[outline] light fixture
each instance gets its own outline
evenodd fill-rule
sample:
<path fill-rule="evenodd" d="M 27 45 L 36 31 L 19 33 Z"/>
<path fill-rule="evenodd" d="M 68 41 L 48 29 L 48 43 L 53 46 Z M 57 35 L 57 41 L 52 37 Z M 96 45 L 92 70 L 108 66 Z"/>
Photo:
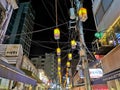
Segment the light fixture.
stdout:
<path fill-rule="evenodd" d="M 113 40 L 109 40 L 109 45 L 113 45 L 114 41 Z"/>
<path fill-rule="evenodd" d="M 68 59 L 71 60 L 72 60 L 72 53 L 68 53 Z"/>
<path fill-rule="evenodd" d="M 57 59 L 58 61 L 59 66 L 61 63 L 61 58 L 60 57 Z"/>
<path fill-rule="evenodd" d="M 62 70 L 61 69 L 60 65 L 59 67 L 58 65 L 58 71 Z"/>
<path fill-rule="evenodd" d="M 61 55 L 61 50 L 62 49 L 58 48 L 57 48 L 56 52 L 57 50 L 57 55 Z"/>
<path fill-rule="evenodd" d="M 70 63 L 71 62 L 67 61 L 67 67 L 70 67 Z"/>
<path fill-rule="evenodd" d="M 61 72 L 59 70 L 58 73 L 59 77 L 61 74 Z"/>
<path fill-rule="evenodd" d="M 72 49 L 75 49 L 76 47 L 76 42 L 73 38 L 73 40 L 71 40 L 71 45 Z"/>
<path fill-rule="evenodd" d="M 70 8 L 69 13 L 70 11 L 70 19 L 75 19 L 76 18 L 75 13 L 75 9 L 74 8 Z"/>
<path fill-rule="evenodd" d="M 54 31 L 54 37 L 56 40 L 60 39 L 60 32 L 59 28 L 55 28 Z"/>
<path fill-rule="evenodd" d="M 98 32 L 94 34 L 96 38 L 97 38 L 101 39 L 103 36 L 103 32 Z"/>
<path fill-rule="evenodd" d="M 85 22 L 86 21 L 88 17 L 87 16 L 87 10 L 85 8 L 81 7 L 78 11 L 78 16 L 79 14 L 80 21 Z"/>

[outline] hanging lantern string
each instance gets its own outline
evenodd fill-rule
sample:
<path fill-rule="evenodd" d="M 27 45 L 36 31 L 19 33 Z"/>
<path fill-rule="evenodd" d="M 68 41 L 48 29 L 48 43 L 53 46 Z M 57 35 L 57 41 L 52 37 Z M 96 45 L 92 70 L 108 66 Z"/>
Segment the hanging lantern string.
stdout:
<path fill-rule="evenodd" d="M 72 9 L 73 7 L 73 0 L 70 0 L 71 4 Z"/>
<path fill-rule="evenodd" d="M 57 0 L 55 0 L 55 6 L 56 18 L 56 28 L 58 25 L 58 18 L 57 15 L 58 17 L 57 12 Z M 59 40 L 57 40 L 57 45 L 59 48 Z"/>
<path fill-rule="evenodd" d="M 57 40 L 57 45 L 59 49 L 59 40 Z"/>

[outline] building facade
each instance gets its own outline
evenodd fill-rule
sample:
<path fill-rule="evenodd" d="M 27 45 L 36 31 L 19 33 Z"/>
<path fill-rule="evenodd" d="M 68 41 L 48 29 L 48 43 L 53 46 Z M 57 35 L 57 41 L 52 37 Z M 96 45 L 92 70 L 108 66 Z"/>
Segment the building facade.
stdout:
<path fill-rule="evenodd" d="M 49 79 L 53 79 L 52 80 L 56 78 L 57 74 L 57 62 L 55 58 L 55 55 L 50 53 L 51 54 L 46 53 L 45 56 L 41 56 L 36 58 L 31 58 L 31 60 L 36 67 L 40 69 L 43 69 L 47 75 Z"/>
<path fill-rule="evenodd" d="M 120 60 L 119 53 L 120 45 L 119 47 L 120 41 L 120 9 L 119 11 L 120 5 L 119 6 L 120 2 L 119 0 L 92 0 L 92 7 L 95 22 L 98 33 L 100 37 L 95 40 L 97 41 L 94 41 L 94 44 L 96 44 L 96 49 L 95 47 L 94 52 L 98 55 L 103 55 L 102 59 L 101 57 L 101 62 L 104 73 L 103 78 L 104 81 L 107 81 L 107 84 L 109 88 L 109 90 L 119 90 L 120 88 L 120 70 Z"/>
<path fill-rule="evenodd" d="M 24 52 L 25 55 L 29 56 L 30 49 L 31 45 L 32 33 L 31 33 L 33 29 L 34 22 L 35 16 L 34 18 L 35 13 L 32 7 L 30 2 L 23 2 L 25 3 L 20 3 L 19 6 L 19 8 L 13 12 L 8 28 L 6 33 L 6 37 L 7 36 L 9 37 L 5 39 L 7 40 L 4 40 L 4 43 L 9 44 L 22 44 L 22 45 Z"/>
<path fill-rule="evenodd" d="M 5 37 L 5 34 L 7 30 L 10 19 L 12 14 L 13 10 L 18 8 L 17 4 L 15 0 L 0 0 L 0 43 L 2 43 Z"/>
<path fill-rule="evenodd" d="M 0 44 L 0 90 L 9 89 L 11 89 L 18 90 L 18 86 L 20 88 L 30 87 L 28 86 L 32 87 L 33 85 L 33 87 L 37 85 L 37 80 L 39 79 L 32 77 L 34 76 L 30 76 L 31 74 L 35 76 L 39 75 L 38 74 L 36 69 L 32 63 L 30 62 L 28 58 L 24 56 L 23 58 L 23 52 L 22 45 L 18 44 Z M 24 70 L 28 70 L 27 71 L 32 73 L 30 74 L 29 75 L 23 72 Z M 26 85 L 25 86 L 25 87 L 22 86 Z"/>

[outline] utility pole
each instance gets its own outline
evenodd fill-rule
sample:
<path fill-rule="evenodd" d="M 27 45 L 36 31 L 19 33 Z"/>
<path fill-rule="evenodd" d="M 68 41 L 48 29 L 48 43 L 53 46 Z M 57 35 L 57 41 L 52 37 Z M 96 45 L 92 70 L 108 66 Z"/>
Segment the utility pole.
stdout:
<path fill-rule="evenodd" d="M 82 62 L 82 66 L 84 70 L 84 76 L 85 86 L 86 90 L 92 90 L 91 87 L 90 79 L 89 70 L 87 57 L 86 50 L 86 45 L 84 41 L 83 27 L 82 22 L 80 19 L 80 18 L 77 17 L 77 25 L 76 26 L 79 31 L 80 45 L 80 54 L 79 52 Z M 77 10 L 75 11 L 78 11 L 83 5 L 83 0 L 79 1 L 80 0 L 75 0 L 75 5 Z"/>

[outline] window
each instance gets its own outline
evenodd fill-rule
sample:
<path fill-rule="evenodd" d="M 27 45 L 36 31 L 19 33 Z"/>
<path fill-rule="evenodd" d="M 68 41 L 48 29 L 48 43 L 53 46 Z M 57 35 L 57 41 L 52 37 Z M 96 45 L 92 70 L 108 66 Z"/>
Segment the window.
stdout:
<path fill-rule="evenodd" d="M 41 61 L 41 63 L 45 63 L 45 61 Z"/>
<path fill-rule="evenodd" d="M 99 10 L 97 11 L 95 16 L 97 25 L 99 24 L 103 17 L 105 12 L 104 11 L 102 4 L 99 5 L 101 6 L 97 9 Z"/>
<path fill-rule="evenodd" d="M 113 0 L 102 0 L 102 4 L 105 11 L 109 8 Z"/>
<path fill-rule="evenodd" d="M 96 15 L 95 15 L 97 26 L 99 24 L 103 17 L 105 13 L 110 6 L 113 1 L 114 0 L 102 0 L 97 12 L 96 11 Z"/>

